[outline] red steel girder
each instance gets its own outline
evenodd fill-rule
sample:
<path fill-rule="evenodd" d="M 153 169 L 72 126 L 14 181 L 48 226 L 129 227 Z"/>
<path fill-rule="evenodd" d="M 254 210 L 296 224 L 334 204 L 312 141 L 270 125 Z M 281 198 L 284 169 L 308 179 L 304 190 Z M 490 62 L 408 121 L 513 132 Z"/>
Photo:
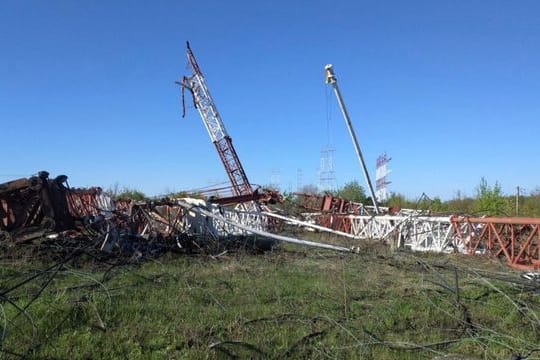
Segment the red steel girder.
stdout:
<path fill-rule="evenodd" d="M 499 258 L 504 258 L 511 267 L 524 270 L 536 270 L 540 269 L 540 218 L 500 217 L 486 217 L 482 218 L 458 216 L 452 216 L 450 219 L 456 235 L 466 248 L 466 252 L 471 255 L 475 254 L 482 253 Z"/>
<path fill-rule="evenodd" d="M 228 136 L 223 137 L 225 138 L 220 139 L 214 143 L 221 160 L 225 168 L 233 189 L 235 195 L 239 196 L 246 195 L 252 195 L 253 191 L 238 157 L 238 156 L 232 144 L 232 139 Z"/>

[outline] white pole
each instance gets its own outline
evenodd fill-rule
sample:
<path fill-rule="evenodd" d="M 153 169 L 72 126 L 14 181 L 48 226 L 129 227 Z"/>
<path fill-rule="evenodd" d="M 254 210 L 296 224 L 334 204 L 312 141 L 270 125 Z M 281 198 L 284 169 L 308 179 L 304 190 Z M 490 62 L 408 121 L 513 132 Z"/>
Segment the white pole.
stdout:
<path fill-rule="evenodd" d="M 326 83 L 331 84 L 334 90 L 341 110 L 343 115 L 355 149 L 358 158 L 360 162 L 364 177 L 368 186 L 369 190 L 375 210 L 376 214 L 380 213 L 374 191 L 359 145 L 346 108 L 341 95 L 339 88 L 337 84 L 337 80 L 334 74 L 332 69 L 332 65 L 329 64 L 325 66 L 326 76 Z"/>
<path fill-rule="evenodd" d="M 347 237 L 355 239 L 360 239 L 360 238 L 351 234 L 339 231 L 334 230 L 321 226 L 302 221 L 290 218 L 276 214 L 268 212 L 264 212 L 261 214 L 268 216 L 280 219 L 286 221 L 287 221 L 296 225 L 307 227 L 331 233 L 338 235 Z"/>
<path fill-rule="evenodd" d="M 252 228 L 227 219 L 219 215 L 213 213 L 200 207 L 190 204 L 184 202 L 179 200 L 177 204 L 190 211 L 194 211 L 217 220 L 223 222 L 254 234 L 273 239 L 285 242 L 308 246 L 328 249 L 340 251 L 345 252 L 350 252 L 351 249 L 343 247 L 328 244 L 320 243 L 288 237 L 274 234 Z"/>

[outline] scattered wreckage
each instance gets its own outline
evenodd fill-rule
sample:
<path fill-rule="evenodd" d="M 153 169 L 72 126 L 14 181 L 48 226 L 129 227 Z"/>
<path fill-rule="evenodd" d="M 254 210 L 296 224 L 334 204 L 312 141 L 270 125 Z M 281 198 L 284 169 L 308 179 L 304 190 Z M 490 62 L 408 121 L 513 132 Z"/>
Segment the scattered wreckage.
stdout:
<path fill-rule="evenodd" d="M 522 270 L 540 270 L 540 218 L 518 217 L 478 217 L 457 215 L 435 216 L 428 211 L 379 207 L 380 215 L 375 214 L 374 208 L 329 195 L 297 194 L 298 201 L 309 213 L 304 214 L 308 221 L 321 227 L 333 230 L 335 233 L 357 239 L 368 239 L 384 241 L 396 247 L 405 247 L 415 251 L 425 251 L 449 253 L 457 252 L 469 255 L 483 255 L 502 259 L 511 267 Z"/>
<path fill-rule="evenodd" d="M 0 244 L 20 244 L 45 239 L 59 242 L 91 235 L 98 249 L 108 252 L 128 252 L 136 250 L 150 252 L 174 248 L 191 249 L 214 245 L 241 244 L 267 250 L 277 242 L 286 242 L 347 252 L 358 250 L 358 246 L 343 246 L 304 240 L 281 235 L 279 227 L 285 224 L 337 235 L 351 241 L 365 239 L 377 240 L 416 251 L 455 252 L 471 255 L 483 255 L 501 258 L 514 268 L 525 270 L 538 270 L 540 266 L 540 218 L 509 218 L 452 216 L 436 216 L 420 211 L 379 207 L 382 214 L 376 215 L 371 207 L 327 195 L 296 194 L 297 203 L 307 211 L 301 218 L 293 218 L 288 214 L 273 212 L 261 202 L 255 211 L 241 206 L 234 207 L 221 205 L 236 202 L 223 197 L 212 201 L 190 198 L 172 199 L 166 198 L 150 201 L 114 200 L 99 187 L 84 189 L 70 188 L 64 174 L 51 179 L 46 171 L 42 171 L 35 176 L 14 180 L 0 185 Z M 261 191 L 253 195 L 260 199 L 279 200 L 279 193 L 268 194 Z"/>
<path fill-rule="evenodd" d="M 234 199 L 219 198 L 211 202 L 205 200 L 192 198 L 172 199 L 167 198 L 150 201 L 114 200 L 99 187 L 84 189 L 70 188 L 65 175 L 49 178 L 49 173 L 42 171 L 35 176 L 15 180 L 0 185 L 0 241 L 20 244 L 40 239 L 73 239 L 91 232 L 99 249 L 107 252 L 116 251 L 132 251 L 136 243 L 138 248 L 143 244 L 157 244 L 182 248 L 191 248 L 210 244 L 229 244 L 241 241 L 254 247 L 268 249 L 277 241 L 282 241 L 349 252 L 348 248 L 302 240 L 275 234 L 270 231 L 276 228 L 277 223 L 274 218 L 267 216 L 260 212 L 233 208 L 220 205 L 234 203 Z M 279 193 L 262 191 L 254 193 L 250 201 L 265 199 L 270 202 L 279 201 Z M 260 237 L 257 241 L 246 240 L 248 235 Z"/>

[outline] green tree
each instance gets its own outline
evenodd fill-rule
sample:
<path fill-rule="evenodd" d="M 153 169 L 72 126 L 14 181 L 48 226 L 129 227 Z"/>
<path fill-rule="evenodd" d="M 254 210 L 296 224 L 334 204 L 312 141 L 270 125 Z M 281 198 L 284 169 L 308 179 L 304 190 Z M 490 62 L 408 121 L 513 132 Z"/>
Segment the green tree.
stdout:
<path fill-rule="evenodd" d="M 391 192 L 390 196 L 386 202 L 386 206 L 391 207 L 403 209 L 407 208 L 412 209 L 416 207 L 416 203 L 406 198 L 406 196 L 402 194 L 394 192 Z"/>
<path fill-rule="evenodd" d="M 536 187 L 535 189 L 530 192 L 529 196 L 520 197 L 520 211 L 519 209 L 520 216 L 525 216 L 540 217 L 540 187 Z"/>
<path fill-rule="evenodd" d="M 472 198 L 467 196 L 459 190 L 455 194 L 453 198 L 445 202 L 445 206 L 448 212 L 460 214 L 469 214 L 475 211 L 474 206 L 475 200 Z"/>
<path fill-rule="evenodd" d="M 347 183 L 339 190 L 337 192 L 337 196 L 345 199 L 351 201 L 361 203 L 366 203 L 367 197 L 364 189 L 356 180 Z"/>
<path fill-rule="evenodd" d="M 137 201 L 142 201 L 147 199 L 147 196 L 142 192 L 136 189 L 124 188 L 121 192 L 116 195 L 117 200 L 118 199 L 129 199 Z"/>
<path fill-rule="evenodd" d="M 508 215 L 508 202 L 503 196 L 500 184 L 497 182 L 492 186 L 489 185 L 484 177 L 482 177 L 479 184 L 476 189 L 476 197 L 474 205 L 474 209 L 477 214 L 486 215 Z"/>
<path fill-rule="evenodd" d="M 435 213 L 448 211 L 447 210 L 447 207 L 445 203 L 443 203 L 440 197 L 436 196 L 437 197 L 434 197 L 431 203 L 431 211 Z"/>

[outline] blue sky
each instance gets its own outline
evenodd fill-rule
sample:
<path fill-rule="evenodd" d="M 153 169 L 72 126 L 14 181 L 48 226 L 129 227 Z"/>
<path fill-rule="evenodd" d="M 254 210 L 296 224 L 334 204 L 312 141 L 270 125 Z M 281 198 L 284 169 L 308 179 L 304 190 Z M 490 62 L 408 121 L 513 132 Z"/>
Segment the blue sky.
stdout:
<path fill-rule="evenodd" d="M 0 5 L 0 137 L 4 154 L 0 169 L 0 182 L 42 171 L 68 175 L 72 186 L 131 186 L 154 196 L 171 190 L 192 189 L 226 181 L 226 175 L 196 110 L 191 107 L 183 120 L 179 89 L 173 82 L 186 73 L 185 40 L 190 41 L 222 117 L 252 184 L 268 184 L 277 173 L 283 190 L 296 190 L 298 170 L 302 169 L 302 184 L 317 184 L 321 147 L 330 142 L 334 149 L 334 171 L 339 185 L 354 179 L 364 182 L 345 124 L 323 78 L 324 64 L 332 62 L 372 177 L 377 156 L 385 150 L 392 159 L 389 190 L 415 198 L 424 192 L 430 196 L 453 197 L 458 190 L 471 196 L 482 175 L 491 183 L 499 180 L 505 193 L 512 193 L 517 185 L 529 191 L 540 185 L 539 135 L 540 125 L 540 1 L 190 1 L 2 1 Z"/>

